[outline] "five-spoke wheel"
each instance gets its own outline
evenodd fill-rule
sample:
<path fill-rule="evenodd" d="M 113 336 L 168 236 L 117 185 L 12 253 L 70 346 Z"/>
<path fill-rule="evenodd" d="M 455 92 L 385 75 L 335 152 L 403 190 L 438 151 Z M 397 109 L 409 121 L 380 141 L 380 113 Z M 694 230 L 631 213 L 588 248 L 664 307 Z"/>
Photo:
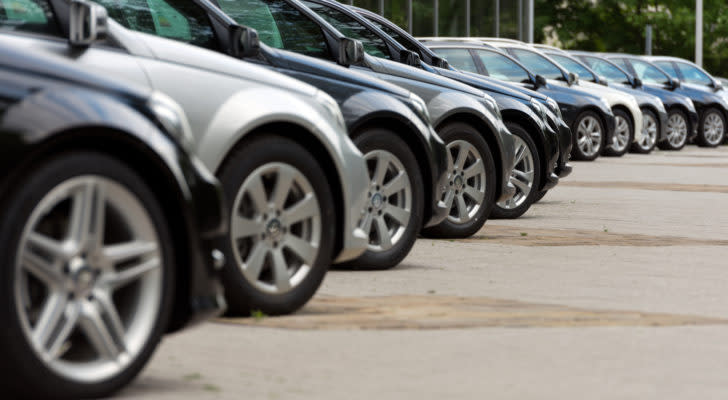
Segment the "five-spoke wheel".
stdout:
<path fill-rule="evenodd" d="M 660 129 L 658 117 L 654 112 L 648 109 L 642 109 L 643 116 L 642 139 L 631 145 L 631 151 L 637 153 L 648 154 L 653 150 L 657 143 Z"/>
<path fill-rule="evenodd" d="M 667 139 L 658 143 L 658 148 L 665 150 L 679 150 L 683 148 L 687 142 L 688 134 L 688 124 L 686 114 L 680 110 L 671 110 L 668 116 L 667 127 Z"/>
<path fill-rule="evenodd" d="M 517 218 L 524 214 L 536 200 L 538 196 L 538 188 L 541 177 L 541 168 L 540 157 L 535 142 L 523 128 L 515 124 L 508 124 L 507 126 L 514 136 L 515 148 L 515 164 L 510 176 L 510 180 L 516 188 L 516 193 L 510 198 L 497 203 L 491 214 L 492 218 Z"/>
<path fill-rule="evenodd" d="M 591 161 L 597 158 L 600 154 L 605 137 L 605 131 L 602 123 L 598 115 L 591 111 L 584 111 L 577 119 L 575 124 L 574 145 L 572 151 L 572 155 L 575 160 Z"/>

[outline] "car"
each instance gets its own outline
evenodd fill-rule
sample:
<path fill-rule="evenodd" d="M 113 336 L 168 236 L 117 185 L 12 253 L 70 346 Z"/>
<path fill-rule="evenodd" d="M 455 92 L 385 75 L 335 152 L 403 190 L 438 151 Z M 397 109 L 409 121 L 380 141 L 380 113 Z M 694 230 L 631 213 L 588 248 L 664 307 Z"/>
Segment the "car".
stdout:
<path fill-rule="evenodd" d="M 643 119 L 642 125 L 636 127 L 642 132 L 641 139 L 634 141 L 626 125 L 627 121 L 623 119 L 617 121 L 616 138 L 611 149 L 613 154 L 623 154 L 630 149 L 634 152 L 645 154 L 650 153 L 660 139 L 666 136 L 667 122 L 667 112 L 665 106 L 658 97 L 630 87 L 609 85 L 607 79 L 600 76 L 582 61 L 567 53 L 550 49 L 542 49 L 543 53 L 549 56 L 569 71 L 578 74 L 580 78 L 580 84 L 603 85 L 634 97 L 642 113 Z"/>
<path fill-rule="evenodd" d="M 413 65 L 434 74 L 452 79 L 483 91 L 495 99 L 504 121 L 509 130 L 515 136 L 517 161 L 510 179 L 516 188 L 516 192 L 513 197 L 496 203 L 491 213 L 491 218 L 517 218 L 524 214 L 534 202 L 540 191 L 552 188 L 558 183 L 559 177 L 554 172 L 559 154 L 558 135 L 548 122 L 547 109 L 542 103 L 522 91 L 512 89 L 495 82 L 490 82 L 478 76 L 468 75 L 452 70 L 431 66 L 421 61 Z M 381 58 L 395 60 L 407 64 L 413 59 L 417 60 L 419 55 L 411 52 L 364 17 L 347 6 L 331 0 L 302 0 L 302 3 L 317 13 L 334 27 L 351 38 L 362 41 L 364 48 L 370 55 Z"/>
<path fill-rule="evenodd" d="M 691 114 L 676 113 L 671 116 L 668 122 L 673 133 L 670 140 L 659 144 L 664 150 L 680 150 L 690 141 L 696 139 L 699 135 L 701 121 L 704 121 L 705 111 L 723 108 L 725 101 L 721 96 L 703 90 L 690 85 L 682 85 L 678 79 L 672 77 L 662 69 L 649 61 L 637 56 L 626 54 L 602 53 L 603 57 L 613 62 L 634 76 L 640 79 L 646 89 L 651 90 L 664 90 L 688 97 L 692 102 L 697 112 L 697 118 Z"/>
<path fill-rule="evenodd" d="M 363 51 L 363 44 L 347 37 L 313 11 L 297 0 L 216 0 L 214 3 L 241 25 L 255 28 L 261 32 L 261 40 L 272 47 L 277 47 L 340 64 L 344 53 L 363 53 L 359 61 L 347 66 L 352 70 L 367 74 L 412 91 L 424 100 L 430 113 L 432 125 L 443 140 L 449 145 L 453 160 L 450 178 L 439 199 L 444 203 L 449 211 L 447 219 L 439 224 L 422 230 L 425 236 L 456 238 L 467 237 L 478 231 L 485 223 L 494 204 L 513 195 L 515 188 L 509 179 L 515 160 L 513 135 L 507 130 L 494 100 L 483 92 L 458 82 L 394 61 L 373 57 Z M 298 38 L 306 45 L 298 46 Z M 282 40 L 283 36 L 297 40 Z M 314 43 L 308 42 L 311 37 L 316 38 Z"/>
<path fill-rule="evenodd" d="M 422 38 L 423 43 L 440 56 L 447 58 L 449 63 L 455 67 L 511 83 L 517 84 L 545 95 L 557 102 L 563 117 L 571 128 L 573 145 L 570 156 L 576 160 L 591 161 L 599 156 L 604 143 L 610 139 L 616 122 L 610 105 L 602 98 L 583 91 L 574 86 L 568 87 L 555 84 L 542 76 L 535 74 L 513 57 L 495 47 L 478 41 L 450 40 L 443 39 L 431 41 Z"/>
<path fill-rule="evenodd" d="M 219 238 L 227 231 L 227 217 L 221 185 L 192 153 L 189 125 L 181 108 L 165 94 L 105 77 L 67 60 L 8 43 L 4 38 L 0 42 L 0 197 L 1 283 L 3 296 L 0 305 L 0 371 L 0 388 L 4 398 L 98 398 L 110 395 L 134 379 L 148 361 L 163 336 L 219 314 L 225 307 L 219 273 L 225 258 L 216 246 Z M 17 15 L 9 17 L 22 29 Z"/>
<path fill-rule="evenodd" d="M 724 101 L 706 104 L 703 109 L 701 101 L 699 110 L 700 118 L 699 132 L 697 138 L 699 145 L 706 147 L 715 147 L 723 143 L 726 137 L 728 114 L 728 93 L 721 82 L 706 71 L 688 60 L 676 57 L 656 56 L 644 56 L 643 58 L 650 61 L 681 82 L 682 86 L 701 90 L 707 93 L 718 95 Z"/>
<path fill-rule="evenodd" d="M 165 3 L 164 17 L 183 22 L 182 27 L 167 30 L 168 24 L 154 24 L 155 19 L 139 18 L 147 32 L 164 32 L 166 38 L 127 29 L 107 16 L 107 10 L 98 3 L 109 4 L 108 15 L 123 21 L 150 14 L 142 8 L 117 7 L 118 2 L 102 1 L 32 0 L 44 14 L 45 22 L 28 24 L 32 32 L 24 31 L 11 22 L 1 22 L 3 40 L 49 53 L 61 54 L 87 67 L 164 92 L 180 104 L 190 120 L 194 148 L 202 161 L 222 182 L 229 210 L 230 233 L 219 245 L 228 260 L 222 270 L 229 315 L 249 316 L 254 310 L 270 315 L 291 313 L 303 306 L 318 289 L 333 259 L 342 261 L 355 258 L 367 249 L 367 237 L 357 226 L 366 202 L 370 183 L 363 155 L 349 139 L 339 107 L 330 96 L 309 85 L 239 59 L 250 49 L 254 32 L 233 31 L 220 33 L 204 12 L 190 2 Z M 218 48 L 231 34 L 239 37 L 237 59 L 203 47 Z M 67 42 L 61 39 L 71 34 L 83 34 L 82 41 Z M 185 20 L 175 19 L 181 15 L 189 15 Z"/>
<path fill-rule="evenodd" d="M 656 146 L 663 148 L 669 148 L 671 139 L 675 140 L 675 136 L 680 134 L 673 128 L 680 125 L 672 123 L 677 120 L 683 120 L 683 116 L 688 116 L 687 120 L 697 122 L 698 118 L 693 102 L 687 97 L 671 91 L 645 86 L 640 79 L 635 77 L 613 62 L 597 54 L 588 52 L 570 51 L 570 53 L 588 65 L 603 79 L 611 86 L 634 89 L 657 96 L 662 102 L 667 112 L 666 121 L 656 120 L 658 125 L 652 128 L 650 113 L 643 110 L 643 112 L 647 134 L 644 141 L 632 150 L 646 152 L 650 151 Z"/>

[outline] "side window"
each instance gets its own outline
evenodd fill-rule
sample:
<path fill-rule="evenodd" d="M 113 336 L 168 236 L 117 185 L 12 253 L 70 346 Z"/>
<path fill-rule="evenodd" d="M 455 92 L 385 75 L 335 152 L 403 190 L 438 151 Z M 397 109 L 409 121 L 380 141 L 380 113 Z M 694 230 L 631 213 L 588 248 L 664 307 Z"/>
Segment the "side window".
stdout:
<path fill-rule="evenodd" d="M 713 81 L 709 76 L 699 69 L 691 65 L 683 63 L 676 63 L 686 82 L 691 83 L 703 85 L 712 85 Z"/>
<path fill-rule="evenodd" d="M 460 49 L 454 48 L 450 49 L 440 48 L 436 48 L 432 50 L 446 60 L 454 67 L 468 72 L 479 73 L 476 65 L 468 49 Z"/>
<path fill-rule="evenodd" d="M 533 72 L 541 75 L 547 79 L 558 80 L 564 78 L 561 70 L 547 59 L 539 54 L 526 50 L 516 49 L 512 49 L 512 54 L 523 64 Z"/>
<path fill-rule="evenodd" d="M 205 11 L 191 2 L 180 0 L 94 0 L 106 8 L 110 17 L 129 29 L 180 41 L 202 47 L 213 49 L 218 49 L 217 41 L 212 27 Z"/>
<path fill-rule="evenodd" d="M 528 72 L 515 62 L 501 54 L 485 50 L 476 50 L 476 53 L 484 65 L 488 75 L 496 79 L 520 83 L 525 82 L 529 82 L 530 78 Z"/>
<path fill-rule="evenodd" d="M 323 5 L 303 0 L 304 4 L 341 32 L 345 36 L 361 41 L 366 52 L 374 57 L 391 59 L 391 55 L 388 47 L 384 40 L 371 31 L 365 26 L 349 16 L 333 8 Z"/>
<path fill-rule="evenodd" d="M 672 63 L 673 62 L 667 61 L 658 61 L 654 64 L 661 68 L 666 72 L 673 78 L 679 79 L 679 76 Z"/>
<path fill-rule="evenodd" d="M 61 32 L 50 7 L 47 0 L 0 0 L 0 30 L 20 31 L 50 35 L 61 36 Z"/>
<path fill-rule="evenodd" d="M 239 24 L 256 29 L 262 42 L 272 47 L 291 51 L 314 57 L 329 59 L 330 55 L 323 32 L 318 25 L 292 6 L 282 0 L 217 0 L 219 8 Z"/>
<path fill-rule="evenodd" d="M 668 76 L 656 67 L 648 63 L 641 61 L 635 60 L 630 61 L 637 75 L 642 81 L 651 83 L 664 84 L 669 81 L 669 76 Z"/>

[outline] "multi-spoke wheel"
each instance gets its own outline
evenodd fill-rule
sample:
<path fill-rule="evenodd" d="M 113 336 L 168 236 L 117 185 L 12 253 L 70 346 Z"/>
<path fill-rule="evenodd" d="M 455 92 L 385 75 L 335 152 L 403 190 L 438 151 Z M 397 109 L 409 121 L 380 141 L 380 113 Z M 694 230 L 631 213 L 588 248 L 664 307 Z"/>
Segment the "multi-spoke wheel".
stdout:
<path fill-rule="evenodd" d="M 362 256 L 347 264 L 362 269 L 382 269 L 394 267 L 404 259 L 411 249 L 422 224 L 424 201 L 423 179 L 415 156 L 405 142 L 393 132 L 380 129 L 373 129 L 357 135 L 353 141 L 366 157 L 370 181 L 370 185 L 367 202 L 358 225 L 369 237 L 368 249 Z"/>
<path fill-rule="evenodd" d="M 715 108 L 708 108 L 702 115 L 698 137 L 698 144 L 703 147 L 716 147 L 722 143 L 726 136 L 726 123 L 725 118 L 722 112 Z"/>
<path fill-rule="evenodd" d="M 8 251 L 3 255 L 2 290 L 9 302 L 0 312 L 4 335 L 2 345 L 4 379 L 14 379 L 24 395 L 76 397 L 97 397 L 106 395 L 124 385 L 140 371 L 159 341 L 169 315 L 173 276 L 169 234 L 158 202 L 137 174 L 112 158 L 94 153 L 70 153 L 46 164 L 31 173 L 5 207 L 2 241 Z"/>
<path fill-rule="evenodd" d="M 264 136 L 243 144 L 227 160 L 219 174 L 230 206 L 230 234 L 223 245 L 228 261 L 224 269 L 224 282 L 230 314 L 247 315 L 256 310 L 273 315 L 291 313 L 305 304 L 314 294 L 320 285 L 331 261 L 336 224 L 332 196 L 325 174 L 314 157 L 305 148 L 293 141 L 279 136 Z"/>
<path fill-rule="evenodd" d="M 515 165 L 510 176 L 510 180 L 516 188 L 516 193 L 510 198 L 496 204 L 491 214 L 491 218 L 517 218 L 524 214 L 536 200 L 538 193 L 538 188 L 541 177 L 541 170 L 540 157 L 534 141 L 524 129 L 518 125 L 514 124 L 508 124 L 508 129 L 513 133 L 515 141 Z"/>
<path fill-rule="evenodd" d="M 667 131 L 668 135 L 667 139 L 658 143 L 658 148 L 665 150 L 680 150 L 685 146 L 688 136 L 688 121 L 684 112 L 676 109 L 669 112 L 667 126 Z"/>
<path fill-rule="evenodd" d="M 620 157 L 624 155 L 628 150 L 633 140 L 635 132 L 635 127 L 629 115 L 626 111 L 617 108 L 613 110 L 615 117 L 615 131 L 610 145 L 604 148 L 604 155 Z"/>
<path fill-rule="evenodd" d="M 642 109 L 643 116 L 642 139 L 638 142 L 631 145 L 631 151 L 636 153 L 647 154 L 653 150 L 657 143 L 660 129 L 658 117 L 654 112 L 648 109 Z"/>
<path fill-rule="evenodd" d="M 469 125 L 461 123 L 454 123 L 441 128 L 439 134 L 446 143 L 450 154 L 450 161 L 448 185 L 439 200 L 451 210 L 446 220 L 436 226 L 423 230 L 423 234 L 432 237 L 464 238 L 473 235 L 484 225 L 493 207 L 495 198 L 495 166 L 489 146 L 480 133 Z"/>
<path fill-rule="evenodd" d="M 574 125 L 575 126 L 573 138 L 575 142 L 572 151 L 572 157 L 576 160 L 592 161 L 598 157 L 602 149 L 602 145 L 605 140 L 605 130 L 601 121 L 598 115 L 591 111 L 584 111 L 577 119 Z"/>

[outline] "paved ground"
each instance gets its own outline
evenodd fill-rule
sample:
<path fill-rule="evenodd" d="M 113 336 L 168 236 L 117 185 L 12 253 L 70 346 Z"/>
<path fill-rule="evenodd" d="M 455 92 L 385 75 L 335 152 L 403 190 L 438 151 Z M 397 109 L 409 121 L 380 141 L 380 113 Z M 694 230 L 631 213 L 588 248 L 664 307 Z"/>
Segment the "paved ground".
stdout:
<path fill-rule="evenodd" d="M 713 151 L 690 146 L 678 153 L 658 152 L 648 156 L 635 155 L 576 164 L 573 174 L 518 221 L 490 221 L 475 238 L 464 241 L 420 240 L 402 266 L 387 272 L 331 271 L 317 297 L 298 316 L 219 321 L 167 338 L 141 377 L 121 395 L 130 398 L 171 399 L 452 399 L 677 398 L 706 399 L 727 397 L 728 337 L 728 145 Z"/>

